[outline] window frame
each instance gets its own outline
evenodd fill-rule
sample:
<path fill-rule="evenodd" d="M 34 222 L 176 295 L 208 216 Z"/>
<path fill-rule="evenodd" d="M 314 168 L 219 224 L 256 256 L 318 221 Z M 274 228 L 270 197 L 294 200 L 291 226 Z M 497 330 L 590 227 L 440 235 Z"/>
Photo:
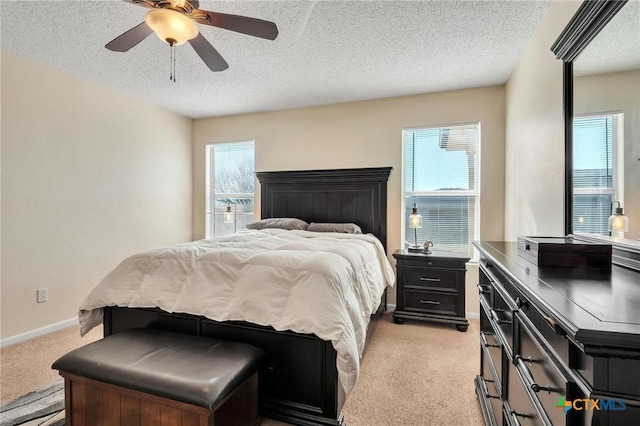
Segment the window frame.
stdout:
<path fill-rule="evenodd" d="M 216 221 L 215 217 L 218 215 L 215 211 L 215 200 L 221 198 L 236 198 L 240 198 L 239 196 L 247 194 L 233 193 L 226 193 L 214 194 L 214 201 L 211 200 L 212 190 L 215 190 L 215 172 L 213 169 L 215 162 L 214 154 L 215 150 L 215 146 L 239 144 L 251 144 L 253 159 L 253 166 L 252 177 L 254 181 L 254 190 L 251 198 L 255 207 L 256 190 L 255 177 L 255 140 L 241 140 L 229 142 L 214 142 L 205 144 L 205 205 L 204 209 L 205 219 L 205 238 L 208 239 L 214 238 L 235 233 L 239 230 L 237 208 L 238 204 L 234 204 L 232 210 L 234 213 L 233 232 L 228 232 L 216 234 Z M 211 219 L 211 215 L 214 216 L 212 226 Z M 254 216 L 252 211 L 251 222 Z M 214 206 L 212 211 L 211 206 Z"/>
<path fill-rule="evenodd" d="M 480 199 L 481 193 L 480 189 L 481 179 L 480 172 L 481 140 L 481 122 L 469 122 L 465 123 L 457 123 L 441 125 L 417 126 L 403 128 L 401 133 L 402 149 L 401 192 L 401 237 L 400 246 L 405 248 L 405 241 L 413 240 L 406 233 L 406 224 L 408 217 L 405 213 L 407 210 L 407 199 L 411 197 L 465 197 L 463 198 L 475 197 L 474 201 L 473 234 L 469 241 L 469 250 L 464 254 L 469 254 L 472 261 L 477 261 L 478 257 L 478 252 L 473 245 L 472 242 L 479 239 L 480 229 Z M 477 142 L 473 165 L 474 190 L 454 190 L 430 191 L 407 191 L 406 188 L 407 181 L 405 176 L 407 167 L 406 155 L 407 145 L 405 133 L 414 131 L 436 129 L 450 129 L 458 127 L 467 127 L 470 126 L 476 126 L 477 136 Z"/>
<path fill-rule="evenodd" d="M 594 112 L 578 114 L 574 114 L 572 118 L 572 131 L 574 135 L 574 144 L 573 155 L 575 156 L 577 146 L 575 124 L 576 119 L 588 119 L 612 117 L 611 132 L 611 154 L 612 174 L 611 176 L 612 186 L 579 187 L 575 188 L 576 180 L 575 157 L 572 161 L 573 167 L 572 172 L 573 178 L 571 195 L 573 208 L 571 214 L 571 221 L 573 232 L 585 232 L 576 229 L 575 223 L 580 221 L 577 212 L 575 198 L 576 195 L 592 195 L 596 196 L 605 195 L 610 195 L 612 200 L 618 201 L 624 206 L 624 135 L 625 115 L 623 111 L 603 111 L 599 112 Z M 600 227 L 608 228 L 608 215 L 600 225 Z M 607 208 L 610 214 L 612 213 L 610 204 Z"/>

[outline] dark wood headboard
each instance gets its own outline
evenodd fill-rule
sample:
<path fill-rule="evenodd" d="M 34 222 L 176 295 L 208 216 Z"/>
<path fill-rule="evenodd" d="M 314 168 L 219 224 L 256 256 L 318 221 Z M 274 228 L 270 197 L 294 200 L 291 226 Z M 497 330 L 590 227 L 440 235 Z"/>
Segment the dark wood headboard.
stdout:
<path fill-rule="evenodd" d="M 372 233 L 386 246 L 387 198 L 387 182 L 392 167 L 374 168 L 340 169 L 289 171 L 256 172 L 257 177 L 261 184 L 261 218 L 286 217 L 299 218 L 307 222 L 340 223 L 355 223 L 361 227 L 363 233 Z"/>

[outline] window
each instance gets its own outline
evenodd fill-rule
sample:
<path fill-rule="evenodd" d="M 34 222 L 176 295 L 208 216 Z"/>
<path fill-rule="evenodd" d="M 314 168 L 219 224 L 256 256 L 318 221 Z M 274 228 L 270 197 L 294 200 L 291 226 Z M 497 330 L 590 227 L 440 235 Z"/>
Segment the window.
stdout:
<path fill-rule="evenodd" d="M 212 144 L 206 146 L 206 239 L 231 234 L 244 228 L 244 225 L 253 221 L 254 203 L 254 141 L 242 142 Z M 230 213 L 225 219 L 225 213 L 229 207 Z"/>
<path fill-rule="evenodd" d="M 437 249 L 462 252 L 474 258 L 473 240 L 478 238 L 479 209 L 478 172 L 479 124 L 473 124 L 403 130 L 404 170 L 404 240 L 414 245 L 414 229 L 409 228 L 408 219 L 414 203 L 422 217 L 422 228 L 417 230 L 418 245 L 430 239 Z"/>
<path fill-rule="evenodd" d="M 573 228 L 574 232 L 594 233 L 608 235 L 608 218 L 611 213 L 611 202 L 615 200 L 620 201 L 624 206 L 623 193 L 623 113 L 601 113 L 596 115 L 586 115 L 574 117 L 573 124 L 574 143 L 573 148 Z"/>

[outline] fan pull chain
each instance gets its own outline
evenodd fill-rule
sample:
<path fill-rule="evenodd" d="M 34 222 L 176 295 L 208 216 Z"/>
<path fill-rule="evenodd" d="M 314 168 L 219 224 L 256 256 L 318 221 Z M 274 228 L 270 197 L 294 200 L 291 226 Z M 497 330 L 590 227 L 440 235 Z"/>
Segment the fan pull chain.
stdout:
<path fill-rule="evenodd" d="M 171 56 L 170 58 L 171 64 L 170 81 L 176 82 L 176 72 L 175 47 L 175 43 L 171 43 L 170 46 L 171 52 Z"/>

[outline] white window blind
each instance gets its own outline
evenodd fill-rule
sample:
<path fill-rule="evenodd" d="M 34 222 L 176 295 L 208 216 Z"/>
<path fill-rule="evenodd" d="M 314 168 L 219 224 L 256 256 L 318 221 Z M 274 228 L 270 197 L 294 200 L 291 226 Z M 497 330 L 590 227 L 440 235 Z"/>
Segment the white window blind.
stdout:
<path fill-rule="evenodd" d="M 623 194 L 624 180 L 623 169 L 623 113 L 606 113 L 580 116 L 573 118 L 573 231 L 608 235 L 607 221 L 611 213 L 611 202 L 615 200 L 620 201 L 624 206 Z"/>
<path fill-rule="evenodd" d="M 253 221 L 254 213 L 254 141 L 212 144 L 206 146 L 206 239 L 233 233 L 244 228 L 244 225 Z M 225 212 L 227 208 L 231 209 L 231 221 L 225 222 Z"/>
<path fill-rule="evenodd" d="M 414 245 L 414 229 L 409 228 L 408 219 L 414 203 L 422 217 L 422 228 L 417 230 L 418 245 L 428 240 L 433 242 L 435 249 L 462 252 L 474 258 L 473 240 L 478 238 L 478 167 L 479 123 L 471 124 L 403 130 L 404 162 L 404 240 Z"/>

